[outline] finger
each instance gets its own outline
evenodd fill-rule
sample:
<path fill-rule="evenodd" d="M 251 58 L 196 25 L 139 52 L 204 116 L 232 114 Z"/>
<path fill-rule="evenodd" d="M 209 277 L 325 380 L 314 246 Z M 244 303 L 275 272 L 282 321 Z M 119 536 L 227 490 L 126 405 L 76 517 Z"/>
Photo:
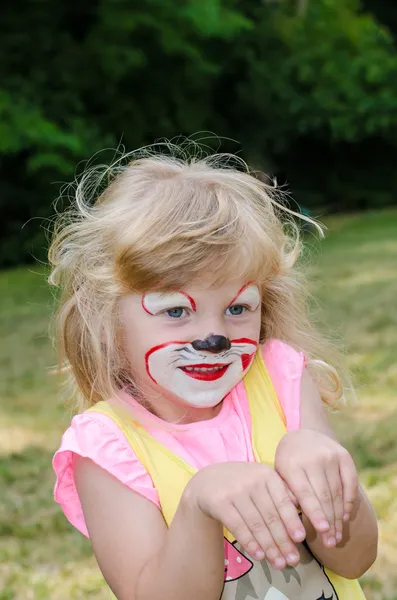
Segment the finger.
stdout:
<path fill-rule="evenodd" d="M 342 481 L 344 513 L 343 520 L 345 521 L 349 520 L 355 502 L 357 498 L 358 490 L 358 477 L 356 468 L 353 460 L 349 453 L 346 451 L 340 459 L 339 464 L 340 477 Z"/>
<path fill-rule="evenodd" d="M 335 517 L 333 503 L 332 494 L 324 470 L 319 468 L 311 468 L 310 472 L 306 472 L 307 477 L 311 485 L 313 490 L 317 497 L 323 511 L 330 526 L 328 531 L 322 536 L 322 540 L 325 545 L 331 547 L 336 545 Z"/>
<path fill-rule="evenodd" d="M 274 542 L 282 555 L 286 563 L 292 566 L 298 564 L 299 560 L 299 553 L 286 528 L 275 504 L 268 490 L 257 492 L 253 495 L 252 499 L 269 531 L 271 538 Z M 296 515 L 299 521 L 296 511 L 286 492 L 286 496 Z"/>
<path fill-rule="evenodd" d="M 288 495 L 295 506 L 296 507 L 300 506 L 295 496 L 289 488 L 287 488 Z"/>
<path fill-rule="evenodd" d="M 332 498 L 334 514 L 335 534 L 336 544 L 342 541 L 344 505 L 343 502 L 343 488 L 338 461 L 334 461 L 327 466 L 325 474 L 331 494 Z"/>
<path fill-rule="evenodd" d="M 256 560 L 263 560 L 265 556 L 265 552 L 257 541 L 249 528 L 234 505 L 230 505 L 227 510 L 220 520 L 225 527 L 233 534 L 239 544 Z"/>
<path fill-rule="evenodd" d="M 309 481 L 305 471 L 301 470 L 297 470 L 289 484 L 289 486 L 294 494 L 303 512 L 318 532 L 323 533 L 328 532 L 330 528 L 330 524 L 322 507 Z"/>
<path fill-rule="evenodd" d="M 289 535 L 294 542 L 302 542 L 306 536 L 305 530 L 300 518 L 296 507 L 297 501 L 294 495 L 287 487 L 281 479 L 282 478 L 277 477 L 267 485 L 267 490 L 271 498 Z M 292 496 L 294 500 L 290 497 Z"/>
<path fill-rule="evenodd" d="M 252 537 L 260 548 L 264 551 L 262 558 L 266 557 L 276 569 L 281 569 L 286 567 L 286 562 L 277 544 L 273 538 L 258 509 L 253 501 L 244 497 L 235 499 L 234 506 Z"/>

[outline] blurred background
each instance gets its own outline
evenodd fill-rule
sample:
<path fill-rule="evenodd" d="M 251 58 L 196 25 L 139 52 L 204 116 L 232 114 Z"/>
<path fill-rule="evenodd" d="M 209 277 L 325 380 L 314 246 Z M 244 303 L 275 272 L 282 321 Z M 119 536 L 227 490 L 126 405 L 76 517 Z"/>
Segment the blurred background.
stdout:
<path fill-rule="evenodd" d="M 75 178 L 76 166 L 104 148 L 116 148 L 122 143 L 128 151 L 164 137 L 172 139 L 191 134 L 216 150 L 236 152 L 257 169 L 278 178 L 306 213 L 321 217 L 329 229 L 324 242 L 308 237 L 313 257 L 310 269 L 312 292 L 320 300 L 316 308 L 328 330 L 345 340 L 346 360 L 357 381 L 358 404 L 333 417 L 340 439 L 354 455 L 363 483 L 377 511 L 381 530 L 378 562 L 362 580 L 368 600 L 397 600 L 397 305 L 397 2 L 391 0 L 88 0 L 76 4 L 57 0 L 3 0 L 0 30 L 0 295 L 1 299 L 0 328 L 0 600 L 105 599 L 107 595 L 87 541 L 69 526 L 52 499 L 51 457 L 69 420 L 57 378 L 49 374 L 55 358 L 47 333 L 53 302 L 46 283 L 46 231 L 61 184 Z"/>

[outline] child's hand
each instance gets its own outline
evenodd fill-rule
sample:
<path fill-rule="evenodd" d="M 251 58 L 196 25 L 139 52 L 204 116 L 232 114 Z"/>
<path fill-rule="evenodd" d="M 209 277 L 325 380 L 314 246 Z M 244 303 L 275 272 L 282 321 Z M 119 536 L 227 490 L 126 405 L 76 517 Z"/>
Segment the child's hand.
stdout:
<path fill-rule="evenodd" d="M 305 538 L 306 532 L 300 520 L 297 509 L 290 497 L 286 485 L 274 469 L 267 465 L 256 463 L 235 463 L 231 462 L 212 465 L 201 469 L 188 484 L 185 494 L 204 514 L 218 521 L 226 527 L 253 558 L 261 561 L 265 556 L 275 569 L 279 569 L 298 564 L 299 554 L 294 542 L 301 542 Z"/>
<path fill-rule="evenodd" d="M 343 521 L 348 521 L 357 495 L 358 479 L 354 463 L 349 453 L 338 443 L 329 437 L 317 431 L 304 429 L 287 433 L 279 443 L 276 454 L 275 468 L 292 492 L 305 515 L 309 519 L 313 526 L 321 535 L 323 544 L 328 547 L 334 546 L 342 540 L 342 531 Z"/>

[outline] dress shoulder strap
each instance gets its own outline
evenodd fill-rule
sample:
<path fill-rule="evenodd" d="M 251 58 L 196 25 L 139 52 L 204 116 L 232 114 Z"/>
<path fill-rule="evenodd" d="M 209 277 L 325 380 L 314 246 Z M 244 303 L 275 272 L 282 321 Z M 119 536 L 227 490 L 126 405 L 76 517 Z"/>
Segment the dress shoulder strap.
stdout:
<path fill-rule="evenodd" d="M 252 365 L 244 379 L 244 383 L 248 399 L 252 423 L 252 442 L 255 459 L 259 462 L 263 462 L 268 464 L 273 465 L 277 446 L 280 440 L 286 434 L 286 420 L 280 403 L 272 383 L 271 379 L 264 362 L 261 349 L 259 349 L 256 354 Z"/>

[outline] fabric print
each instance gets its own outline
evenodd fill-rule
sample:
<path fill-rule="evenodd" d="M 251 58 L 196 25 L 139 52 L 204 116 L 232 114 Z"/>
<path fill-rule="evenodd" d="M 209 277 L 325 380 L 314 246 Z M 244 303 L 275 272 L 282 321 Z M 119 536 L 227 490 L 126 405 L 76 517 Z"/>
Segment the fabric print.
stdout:
<path fill-rule="evenodd" d="M 228 551 L 231 557 L 235 557 L 231 562 L 232 566 L 236 562 L 242 567 L 230 573 L 231 580 L 225 577 L 225 585 L 222 600 L 338 600 L 338 595 L 322 567 L 304 544 L 297 544 L 300 555 L 300 563 L 295 567 L 288 567 L 281 571 L 274 570 L 267 561 L 253 563 L 245 557 L 242 550 L 237 543 L 228 545 Z M 233 551 L 229 550 L 231 545 Z M 237 561 L 239 557 L 241 562 Z"/>
<path fill-rule="evenodd" d="M 230 543 L 225 537 L 224 539 L 225 572 L 224 577 L 224 581 L 233 581 L 242 577 L 250 571 L 253 566 L 253 562 L 246 557 L 237 549 L 235 545 Z"/>

